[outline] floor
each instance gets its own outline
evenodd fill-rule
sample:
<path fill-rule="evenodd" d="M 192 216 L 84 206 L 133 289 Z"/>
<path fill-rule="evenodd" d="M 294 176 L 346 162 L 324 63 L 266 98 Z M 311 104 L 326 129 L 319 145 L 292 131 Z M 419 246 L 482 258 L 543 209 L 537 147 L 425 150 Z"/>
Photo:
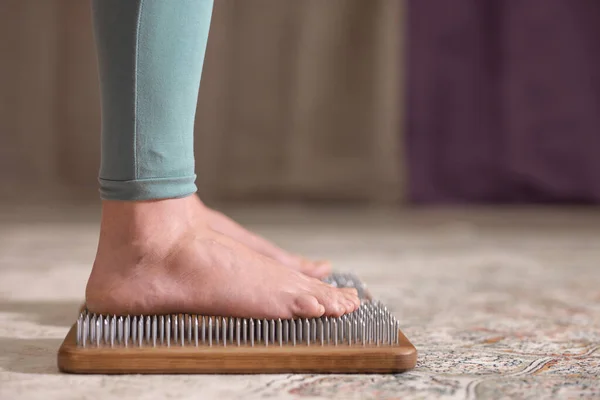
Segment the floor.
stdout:
<path fill-rule="evenodd" d="M 354 209 L 322 209 L 309 211 L 298 208 L 234 208 L 231 214 L 282 245 L 310 256 L 329 257 L 339 271 L 355 272 L 369 285 L 371 292 L 387 304 L 402 321 L 402 329 L 420 351 L 416 370 L 396 375 L 344 375 L 174 376 L 81 376 L 60 374 L 55 366 L 56 352 L 82 300 L 86 280 L 96 247 L 98 211 L 92 207 L 59 208 L 46 206 L 0 208 L 0 399 L 136 399 L 172 398 L 269 399 L 461 399 L 600 398 L 600 210 L 590 209 L 565 210 L 538 209 L 395 211 Z"/>

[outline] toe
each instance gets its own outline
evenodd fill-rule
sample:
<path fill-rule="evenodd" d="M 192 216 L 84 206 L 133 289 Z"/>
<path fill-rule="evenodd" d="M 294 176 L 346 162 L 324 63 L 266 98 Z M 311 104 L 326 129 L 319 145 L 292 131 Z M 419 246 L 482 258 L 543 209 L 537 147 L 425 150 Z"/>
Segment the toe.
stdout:
<path fill-rule="evenodd" d="M 336 308 L 332 311 L 332 315 L 337 317 L 345 314 L 349 312 L 354 307 L 351 303 L 346 297 L 345 293 L 341 290 L 335 288 L 336 296 Z"/>
<path fill-rule="evenodd" d="M 343 315 L 346 311 L 346 303 L 347 301 L 342 291 L 338 289 L 332 287 L 328 285 L 323 284 L 320 291 L 319 296 L 319 302 L 324 305 L 325 309 L 325 315 L 337 317 Z"/>
<path fill-rule="evenodd" d="M 345 313 L 351 313 L 355 310 L 355 306 L 354 303 L 350 299 L 346 298 L 345 305 Z"/>
<path fill-rule="evenodd" d="M 345 296 L 347 304 L 347 312 L 353 312 L 357 310 L 360 304 L 360 301 L 356 295 L 346 293 Z"/>
<path fill-rule="evenodd" d="M 354 288 L 345 288 L 341 290 L 343 290 L 345 294 L 347 300 L 348 300 L 352 303 L 353 307 L 353 311 L 355 311 L 360 305 L 360 298 L 359 298 L 357 290 Z"/>
<path fill-rule="evenodd" d="M 295 299 L 292 310 L 292 314 L 297 317 L 308 318 L 312 318 L 319 317 L 324 314 L 326 310 L 322 303 L 321 305 L 315 296 L 305 294 L 301 295 Z"/>

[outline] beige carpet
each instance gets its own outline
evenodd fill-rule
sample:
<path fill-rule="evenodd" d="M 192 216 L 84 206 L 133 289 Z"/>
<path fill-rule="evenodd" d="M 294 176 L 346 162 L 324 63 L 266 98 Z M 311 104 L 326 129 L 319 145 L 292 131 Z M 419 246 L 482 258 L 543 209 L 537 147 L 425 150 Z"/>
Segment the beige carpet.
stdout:
<path fill-rule="evenodd" d="M 85 283 L 95 250 L 97 213 L 84 209 L 4 209 L 0 209 L 0 399 L 165 399 L 256 399 L 260 398 L 305 399 L 393 399 L 600 398 L 600 212 L 592 210 L 434 211 L 395 212 L 350 210 L 301 211 L 296 209 L 278 210 L 238 210 L 234 214 L 280 244 L 312 256 L 329 257 L 338 269 L 358 274 L 401 320 L 403 330 L 420 351 L 417 369 L 400 375 L 380 375 L 160 376 L 80 376 L 59 374 L 55 365 L 55 353 L 82 299 Z"/>

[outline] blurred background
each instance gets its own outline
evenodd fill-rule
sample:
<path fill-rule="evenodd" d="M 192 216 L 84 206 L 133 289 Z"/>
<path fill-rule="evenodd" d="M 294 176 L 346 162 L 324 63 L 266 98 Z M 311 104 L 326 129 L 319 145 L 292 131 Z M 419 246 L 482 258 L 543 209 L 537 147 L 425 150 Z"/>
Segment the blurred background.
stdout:
<path fill-rule="evenodd" d="M 199 100 L 196 127 L 197 173 L 201 196 L 207 200 L 369 202 L 388 204 L 415 203 L 597 202 L 600 198 L 600 46 L 600 4 L 593 0 L 478 1 L 320 0 L 216 0 Z M 88 1 L 75 0 L 0 0 L 0 179 L 4 198 L 24 199 L 23 194 L 79 200 L 97 199 L 100 109 L 96 62 Z"/>
<path fill-rule="evenodd" d="M 216 0 L 198 104 L 195 145 L 198 181 L 201 196 L 207 200 L 313 200 L 399 202 L 405 195 L 403 139 L 403 80 L 404 4 L 397 0 L 362 1 L 358 0 L 305 1 L 255 0 L 250 1 Z M 0 113 L 0 178 L 6 182 L 4 196 L 24 199 L 18 192 L 31 191 L 30 195 L 85 200 L 97 200 L 97 178 L 99 163 L 100 104 L 96 62 L 89 2 L 78 0 L 0 0 L 2 10 L 0 14 Z"/>

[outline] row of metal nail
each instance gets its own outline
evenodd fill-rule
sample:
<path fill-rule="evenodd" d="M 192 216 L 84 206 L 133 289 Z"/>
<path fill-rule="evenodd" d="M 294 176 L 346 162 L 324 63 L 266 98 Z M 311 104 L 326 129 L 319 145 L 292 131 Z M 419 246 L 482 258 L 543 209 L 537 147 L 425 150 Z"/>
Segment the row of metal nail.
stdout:
<path fill-rule="evenodd" d="M 278 320 L 214 317 L 184 314 L 174 315 L 138 316 L 113 316 L 91 314 L 85 311 L 80 314 L 77 323 L 77 342 L 80 347 L 107 346 L 113 347 L 122 346 L 211 346 L 215 345 L 254 346 L 259 344 L 264 346 L 305 345 L 393 345 L 398 343 L 398 321 L 388 310 L 379 303 L 366 302 L 362 304 L 358 311 L 336 318 L 323 317 L 310 319 Z"/>
<path fill-rule="evenodd" d="M 324 282 L 336 287 L 347 288 L 356 288 L 360 299 L 366 298 L 368 294 L 366 286 L 357 276 L 353 274 L 348 274 L 334 273 L 323 279 Z"/>

